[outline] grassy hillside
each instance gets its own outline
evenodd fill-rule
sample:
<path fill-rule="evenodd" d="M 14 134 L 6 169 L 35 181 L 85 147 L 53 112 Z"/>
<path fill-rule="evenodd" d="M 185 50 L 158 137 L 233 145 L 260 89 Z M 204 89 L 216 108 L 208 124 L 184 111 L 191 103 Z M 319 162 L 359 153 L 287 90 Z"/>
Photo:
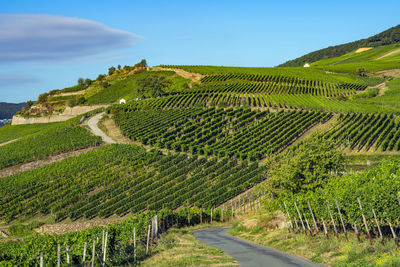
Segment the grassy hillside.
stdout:
<path fill-rule="evenodd" d="M 340 45 L 333 46 L 316 51 L 310 53 L 300 57 L 293 60 L 288 61 L 278 66 L 281 67 L 297 67 L 302 66 L 306 63 L 310 63 L 329 58 L 339 57 L 350 52 L 359 48 L 368 47 L 376 47 L 385 45 L 396 44 L 400 42 L 400 25 L 398 25 L 378 34 L 368 38 Z"/>

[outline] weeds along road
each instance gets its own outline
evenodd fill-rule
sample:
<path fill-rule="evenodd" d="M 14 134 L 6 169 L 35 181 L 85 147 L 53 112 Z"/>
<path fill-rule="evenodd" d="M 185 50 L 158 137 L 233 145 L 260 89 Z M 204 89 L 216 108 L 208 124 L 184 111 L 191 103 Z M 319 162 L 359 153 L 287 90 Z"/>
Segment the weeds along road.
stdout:
<path fill-rule="evenodd" d="M 240 266 L 247 267 L 254 267 L 258 266 L 275 267 L 298 266 L 306 267 L 311 266 L 321 266 L 312 263 L 302 258 L 292 255 L 287 254 L 271 248 L 265 247 L 230 236 L 225 232 L 230 228 L 212 228 L 195 231 L 194 236 L 200 241 L 210 246 L 218 248 L 222 250 L 237 260 Z"/>

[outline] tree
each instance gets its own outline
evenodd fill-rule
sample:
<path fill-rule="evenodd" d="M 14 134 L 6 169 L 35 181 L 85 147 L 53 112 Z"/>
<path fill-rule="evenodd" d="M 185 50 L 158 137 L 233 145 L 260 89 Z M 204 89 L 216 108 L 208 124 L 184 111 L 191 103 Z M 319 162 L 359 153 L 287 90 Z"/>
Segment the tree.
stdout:
<path fill-rule="evenodd" d="M 138 63 L 133 66 L 135 67 L 139 67 L 144 68 L 148 67 L 147 62 L 145 59 L 143 59 Z"/>
<path fill-rule="evenodd" d="M 48 97 L 48 93 L 44 93 L 40 95 L 39 94 L 38 103 L 42 103 L 46 102 Z"/>
<path fill-rule="evenodd" d="M 87 86 L 90 86 L 92 84 L 92 80 L 88 78 L 84 80 L 86 81 L 83 83 Z"/>
<path fill-rule="evenodd" d="M 105 75 L 103 74 L 99 74 L 97 78 L 95 79 L 98 81 L 102 81 L 105 77 Z"/>
<path fill-rule="evenodd" d="M 79 85 L 83 85 L 84 83 L 84 79 L 82 78 L 78 78 L 78 82 L 77 80 L 78 84 Z"/>
<path fill-rule="evenodd" d="M 34 102 L 32 100 L 28 100 L 26 103 L 26 105 L 29 107 L 27 108 L 31 108 L 33 106 Z"/>
<path fill-rule="evenodd" d="M 168 86 L 172 83 L 163 76 L 152 74 L 137 80 L 138 90 L 138 94 L 143 97 L 144 97 L 146 93 L 151 95 L 151 97 L 156 97 L 161 96 L 165 94 L 164 89 L 168 87 Z"/>
<path fill-rule="evenodd" d="M 108 73 L 109 75 L 113 75 L 113 74 L 115 71 L 116 70 L 115 67 L 111 66 L 113 67 L 111 67 L 108 69 Z"/>
<path fill-rule="evenodd" d="M 362 77 L 365 77 L 366 75 L 366 69 L 363 67 L 358 67 L 357 70 L 357 74 Z"/>
<path fill-rule="evenodd" d="M 289 195 L 299 193 L 303 193 L 309 191 L 314 191 L 318 188 L 321 188 L 333 175 L 341 172 L 344 167 L 344 158 L 342 153 L 336 148 L 336 144 L 331 140 L 328 140 L 319 135 L 315 135 L 310 138 L 302 142 L 295 146 L 288 149 L 279 155 L 271 162 L 268 174 L 269 178 L 266 183 L 267 188 L 273 192 L 277 196 Z"/>
<path fill-rule="evenodd" d="M 121 65 L 119 65 L 117 67 L 119 71 L 121 69 Z"/>

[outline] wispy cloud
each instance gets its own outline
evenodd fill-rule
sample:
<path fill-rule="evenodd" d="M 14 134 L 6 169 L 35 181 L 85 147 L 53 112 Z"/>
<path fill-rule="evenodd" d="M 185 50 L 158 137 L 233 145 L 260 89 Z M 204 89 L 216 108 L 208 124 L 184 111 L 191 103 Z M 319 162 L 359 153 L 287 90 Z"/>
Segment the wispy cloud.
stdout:
<path fill-rule="evenodd" d="M 38 83 L 41 82 L 39 79 L 29 76 L 25 75 L 4 74 L 0 74 L 0 81 L 1 87 L 16 87 L 28 84 Z"/>
<path fill-rule="evenodd" d="M 129 32 L 111 28 L 97 22 L 93 21 L 75 18 L 49 15 L 29 14 L 0 14 L 0 62 L 18 61 L 27 60 L 38 60 L 59 59 L 98 54 L 105 51 L 118 48 L 130 46 L 136 42 L 141 37 Z"/>

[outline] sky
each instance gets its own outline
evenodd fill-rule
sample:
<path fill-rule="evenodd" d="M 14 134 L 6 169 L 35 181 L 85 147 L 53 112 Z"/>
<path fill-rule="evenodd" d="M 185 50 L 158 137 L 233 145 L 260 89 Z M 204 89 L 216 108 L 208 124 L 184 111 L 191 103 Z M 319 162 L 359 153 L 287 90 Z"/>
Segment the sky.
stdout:
<path fill-rule="evenodd" d="M 145 58 L 150 66 L 162 64 L 207 65 L 271 67 L 319 49 L 368 37 L 399 24 L 398 13 L 400 9 L 400 1 L 293 1 L 262 1 L 248 0 L 244 1 L 206 0 L 198 1 L 154 0 L 150 1 L 122 0 L 115 1 L 91 0 L 50 0 L 15 0 L 0 2 L 0 102 L 19 102 L 36 99 L 42 93 L 75 85 L 79 77 L 95 79 L 100 73 L 106 73 L 109 66 L 132 65 Z"/>

